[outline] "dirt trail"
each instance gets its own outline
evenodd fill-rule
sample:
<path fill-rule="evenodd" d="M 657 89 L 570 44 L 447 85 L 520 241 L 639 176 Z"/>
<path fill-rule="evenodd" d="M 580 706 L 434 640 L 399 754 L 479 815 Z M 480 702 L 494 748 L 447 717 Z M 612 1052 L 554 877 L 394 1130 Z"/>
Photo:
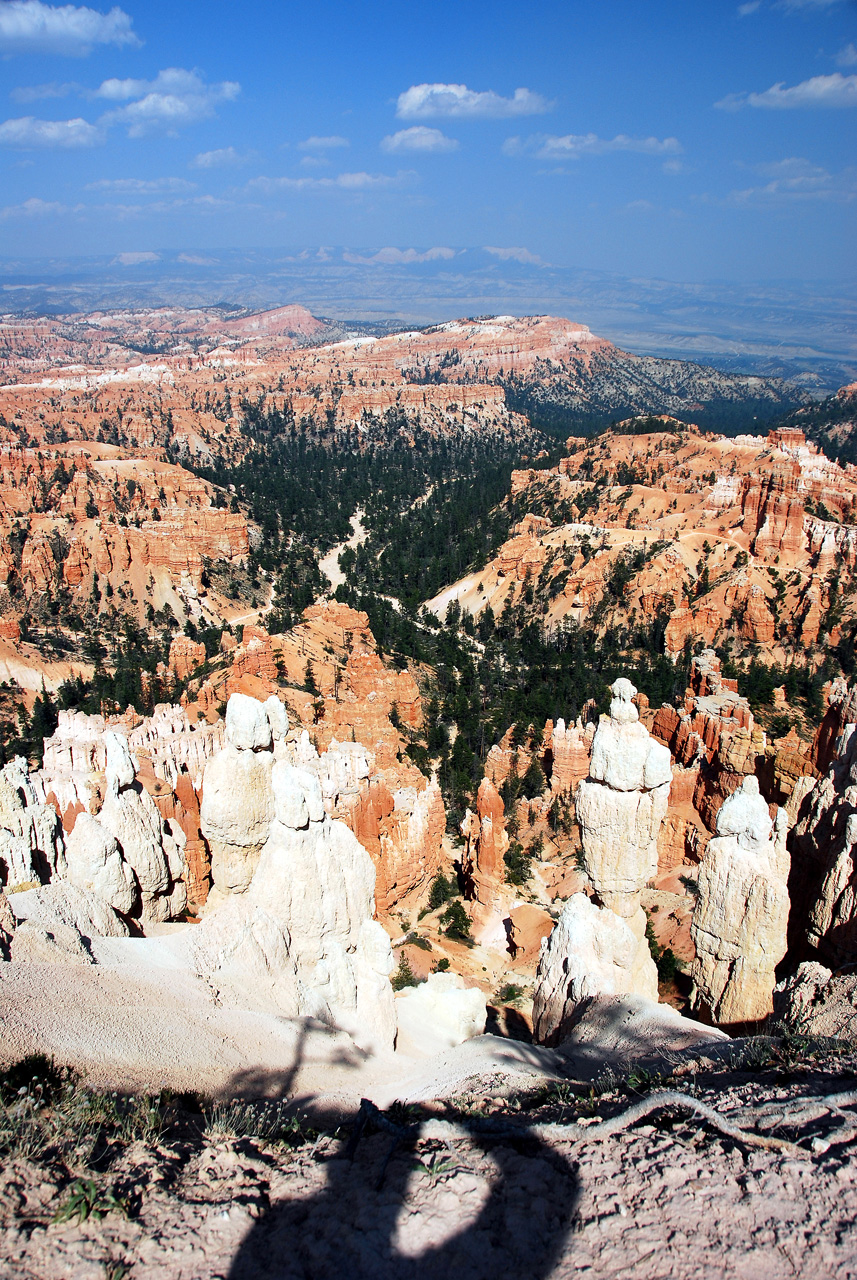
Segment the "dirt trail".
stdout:
<path fill-rule="evenodd" d="M 355 549 L 367 539 L 368 532 L 362 523 L 363 510 L 358 507 L 351 519 L 352 532 L 350 538 L 333 547 L 319 563 L 320 570 L 331 581 L 331 588 L 335 591 L 336 587 L 345 583 L 345 577 L 338 565 L 339 557 L 346 548 Z"/>

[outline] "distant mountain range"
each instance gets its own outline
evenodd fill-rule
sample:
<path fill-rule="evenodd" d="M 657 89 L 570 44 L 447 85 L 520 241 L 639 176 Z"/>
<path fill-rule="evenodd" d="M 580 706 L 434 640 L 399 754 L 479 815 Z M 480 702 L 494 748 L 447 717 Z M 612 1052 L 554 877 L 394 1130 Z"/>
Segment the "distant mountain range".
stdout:
<path fill-rule="evenodd" d="M 56 314 L 118 307 L 209 306 L 217 304 L 258 309 L 301 303 L 320 316 L 363 323 L 371 332 L 385 333 L 407 324 L 432 324 L 459 316 L 553 314 L 580 321 L 632 353 L 697 361 L 727 372 L 789 379 L 818 396 L 857 379 L 857 285 L 851 281 L 736 284 L 727 282 L 685 283 L 641 279 L 543 264 L 525 250 L 418 250 L 338 248 L 296 252 L 269 250 L 140 251 L 110 257 L 34 260 L 0 258 L 0 310 L 13 313 Z"/>

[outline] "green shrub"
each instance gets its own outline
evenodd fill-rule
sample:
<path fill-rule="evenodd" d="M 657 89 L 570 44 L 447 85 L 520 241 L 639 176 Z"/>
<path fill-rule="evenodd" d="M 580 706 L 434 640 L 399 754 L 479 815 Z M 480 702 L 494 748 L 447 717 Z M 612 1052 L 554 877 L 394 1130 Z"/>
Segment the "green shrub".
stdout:
<path fill-rule="evenodd" d="M 494 999 L 500 1004 L 513 1004 L 520 1000 L 524 994 L 523 988 L 513 983 L 506 983 L 499 988 Z"/>
<path fill-rule="evenodd" d="M 439 918 L 443 933 L 450 938 L 467 942 L 471 941 L 470 921 L 463 904 L 459 901 L 454 901 L 446 909 Z"/>
<path fill-rule="evenodd" d="M 399 991 L 407 987 L 418 985 L 418 980 L 412 969 L 406 953 L 403 950 L 400 954 L 398 967 L 392 976 L 391 983 L 394 991 Z"/>
<path fill-rule="evenodd" d="M 454 876 L 447 877 L 439 870 L 431 885 L 429 892 L 428 906 L 430 911 L 435 910 L 458 895 L 458 886 Z"/>

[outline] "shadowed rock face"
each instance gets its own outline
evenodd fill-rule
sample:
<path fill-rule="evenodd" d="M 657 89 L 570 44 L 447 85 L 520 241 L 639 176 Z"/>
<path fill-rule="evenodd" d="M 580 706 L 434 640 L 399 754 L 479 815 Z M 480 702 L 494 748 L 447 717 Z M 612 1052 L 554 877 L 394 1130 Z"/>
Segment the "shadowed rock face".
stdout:
<path fill-rule="evenodd" d="M 727 799 L 717 815 L 716 836 L 709 843 L 698 875 L 698 899 L 690 930 L 698 954 L 693 969 L 693 1007 L 725 1026 L 764 1020 L 771 1012 L 776 966 L 785 954 L 789 906 L 787 886 L 789 859 L 786 847 L 787 816 L 781 808 L 773 822 L 755 777 L 747 777 L 739 790 Z"/>
<path fill-rule="evenodd" d="M 854 723 L 855 698 L 840 681 L 833 685 L 827 714 L 818 732 L 814 749 L 820 762 L 829 761 L 826 775 L 805 793 L 790 840 L 792 855 L 791 892 L 799 911 L 793 923 L 793 943 L 819 955 L 826 962 L 836 967 L 857 962 L 857 736 Z"/>

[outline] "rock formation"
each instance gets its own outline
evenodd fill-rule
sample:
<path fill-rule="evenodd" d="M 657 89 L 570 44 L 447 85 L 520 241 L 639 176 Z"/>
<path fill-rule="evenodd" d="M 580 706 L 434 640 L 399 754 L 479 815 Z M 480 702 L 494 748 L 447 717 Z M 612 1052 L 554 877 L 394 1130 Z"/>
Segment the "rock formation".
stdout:
<path fill-rule="evenodd" d="M 583 867 L 601 906 L 589 901 L 583 894 L 573 895 L 543 948 L 536 977 L 534 1020 L 536 1039 L 546 1043 L 561 1039 L 582 999 L 590 996 L 634 993 L 658 999 L 657 973 L 646 936 L 646 917 L 642 907 L 642 891 L 657 871 L 657 839 L 669 799 L 671 771 L 669 751 L 649 735 L 634 704 L 635 687 L 623 677 L 613 684 L 610 717 L 602 717 L 593 739 L 589 776 L 577 786 L 576 809 L 583 848 Z"/>
<path fill-rule="evenodd" d="M 624 919 L 636 918 L 640 911 L 640 894 L 657 870 L 657 836 L 669 802 L 671 771 L 669 751 L 649 735 L 632 700 L 636 690 L 625 678 L 615 681 L 609 718 L 602 718 L 593 738 L 589 777 L 580 783 L 576 797 L 576 813 L 581 832 L 584 868 L 601 902 Z"/>
<path fill-rule="evenodd" d="M 82 891 L 90 893 L 121 915 L 128 916 L 134 914 L 140 895 L 137 881 L 131 868 L 120 852 L 117 840 L 103 824 L 86 812 L 77 816 L 73 831 L 65 839 L 66 876 L 69 884 Z"/>
<path fill-rule="evenodd" d="M 211 871 L 214 884 L 221 893 L 243 892 L 249 887 L 274 815 L 271 772 L 274 761 L 272 727 L 264 704 L 236 692 L 229 700 L 226 717 L 226 746 L 208 761 L 204 774 L 200 825 L 211 852 Z"/>
<path fill-rule="evenodd" d="M 636 994 L 658 1000 L 657 973 L 644 936 L 642 948 L 638 935 L 627 921 L 606 907 L 598 906 L 583 894 L 575 894 L 566 905 L 549 939 L 543 944 L 536 979 L 533 1010 L 534 1037 L 538 1043 L 552 1045 L 560 1043 L 571 1030 L 582 1003 L 591 997 Z"/>
<path fill-rule="evenodd" d="M 764 1020 L 771 1012 L 776 966 L 785 954 L 789 904 L 787 885 L 790 858 L 786 850 L 787 817 L 781 808 L 773 822 L 755 777 L 746 777 L 740 789 L 728 798 L 717 814 L 715 837 L 709 843 L 698 874 L 698 896 L 690 931 L 698 954 L 692 970 L 694 986 L 692 1006 L 720 1026 L 739 1025 Z"/>
<path fill-rule="evenodd" d="M 150 921 L 163 921 L 179 915 L 186 908 L 187 894 L 184 876 L 183 833 L 164 824 L 152 798 L 136 781 L 136 765 L 128 749 L 127 738 L 108 730 L 104 736 L 106 748 L 106 794 L 97 818 L 99 825 L 115 838 L 124 860 L 133 872 L 140 890 L 142 919 Z"/>
<path fill-rule="evenodd" d="M 418 985 L 405 988 L 397 994 L 395 1003 L 398 1028 L 397 1050 L 410 1056 L 421 1057 L 441 1053 L 475 1036 L 483 1034 L 486 1022 L 486 1002 L 484 993 L 475 987 L 467 988 L 459 975 L 451 973 L 434 973 Z"/>
<path fill-rule="evenodd" d="M 389 975 L 393 966 L 389 937 L 374 919 L 375 870 L 370 857 L 345 825 L 326 815 L 318 774 L 272 752 L 282 744 L 283 719 L 272 727 L 275 711 L 234 694 L 227 709 L 227 744 L 205 771 L 203 820 L 213 844 L 213 887 L 229 897 L 210 913 L 195 932 L 193 957 L 197 971 L 229 997 L 290 1017 L 310 1014 L 348 1030 L 362 1045 L 393 1047 L 395 1016 Z M 241 789 L 226 785 L 229 771 L 252 777 L 259 787 L 249 819 Z M 209 810 L 210 790 L 215 794 Z"/>
<path fill-rule="evenodd" d="M 0 771 L 0 883 L 8 889 L 43 883 L 64 866 L 63 846 L 55 810 L 51 806 L 40 802 L 23 758 L 16 757 Z"/>
<path fill-rule="evenodd" d="M 838 1037 L 852 1041 L 857 1037 L 857 974 L 847 972 L 834 975 L 831 970 L 816 962 L 803 962 L 796 972 L 777 986 L 774 993 L 774 1016 L 798 1035 L 813 1037 Z"/>
<path fill-rule="evenodd" d="M 465 841 L 462 864 L 467 896 L 473 898 L 484 907 L 491 908 L 505 880 L 504 855 L 509 846 L 503 801 L 489 777 L 485 777 L 480 784 L 477 794 L 475 815 L 468 808 L 460 828 Z"/>
<path fill-rule="evenodd" d="M 854 722 L 844 719 L 854 713 L 854 699 L 839 688 L 828 713 L 840 721 L 841 731 L 823 755 L 833 755 L 826 775 L 805 793 L 791 837 L 792 861 L 791 893 L 798 912 L 792 926 L 794 944 L 804 950 L 808 946 L 830 964 L 837 966 L 857 962 L 857 736 Z"/>

